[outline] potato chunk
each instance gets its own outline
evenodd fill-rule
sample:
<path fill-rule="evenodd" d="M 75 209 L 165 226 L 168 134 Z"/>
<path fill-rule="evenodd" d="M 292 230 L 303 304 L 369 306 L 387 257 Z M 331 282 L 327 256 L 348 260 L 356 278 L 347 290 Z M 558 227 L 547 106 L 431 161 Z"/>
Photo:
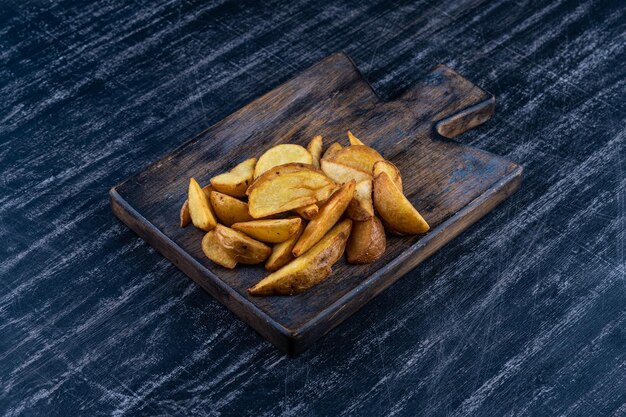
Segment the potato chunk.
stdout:
<path fill-rule="evenodd" d="M 387 225 L 395 232 L 407 234 L 420 234 L 429 231 L 429 226 L 420 214 L 392 181 L 386 172 L 382 172 L 374 178 L 374 203 L 376 210 Z"/>
<path fill-rule="evenodd" d="M 295 163 L 291 163 L 274 167 L 255 180 L 249 189 L 249 213 L 254 218 L 260 218 L 306 206 L 327 199 L 336 188 L 335 183 L 322 172 L 309 165 Z"/>
<path fill-rule="evenodd" d="M 188 195 L 188 206 L 191 220 L 195 227 L 207 231 L 212 230 L 217 225 L 217 220 L 211 207 L 209 199 L 206 194 L 194 178 L 191 178 L 190 181 Z"/>
<path fill-rule="evenodd" d="M 322 153 L 323 145 L 323 140 L 321 135 L 317 135 L 308 143 L 307 149 L 312 157 L 312 163 L 316 168 L 320 168 L 320 161 Z"/>
<path fill-rule="evenodd" d="M 211 178 L 211 185 L 218 191 L 233 197 L 242 197 L 246 195 L 246 190 L 252 181 L 255 168 L 257 162 L 256 158 L 251 158 L 234 167 L 234 168 L 227 172 Z"/>
<path fill-rule="evenodd" d="M 280 219 L 255 220 L 233 224 L 232 228 L 240 231 L 253 238 L 263 242 L 274 243 L 278 243 L 286 241 L 297 232 L 303 220 L 298 217 L 292 217 L 294 218 Z"/>
<path fill-rule="evenodd" d="M 333 265 L 342 257 L 350 232 L 352 223 L 351 219 L 345 219 L 336 225 L 314 246 L 304 255 L 294 260 L 262 280 L 248 290 L 250 294 L 256 296 L 279 295 L 291 295 L 300 293 L 321 282 L 329 276 Z"/>
<path fill-rule="evenodd" d="M 341 216 L 354 196 L 355 182 L 351 181 L 344 185 L 331 196 L 327 203 L 322 206 L 316 217 L 308 223 L 302 235 L 294 247 L 292 254 L 297 257 L 304 253 L 317 243 L 335 224 Z"/>
<path fill-rule="evenodd" d="M 254 170 L 254 178 L 257 178 L 267 171 L 276 166 L 293 163 L 313 164 L 313 158 L 307 149 L 299 145 L 293 144 L 281 144 L 271 148 L 262 155 L 259 159 Z"/>
<path fill-rule="evenodd" d="M 385 231 L 383 225 L 378 217 L 373 216 L 369 219 L 361 222 L 357 221 L 353 222 L 351 234 L 346 247 L 347 261 L 354 264 L 365 264 L 374 262 L 382 256 L 386 248 L 386 240 Z"/>

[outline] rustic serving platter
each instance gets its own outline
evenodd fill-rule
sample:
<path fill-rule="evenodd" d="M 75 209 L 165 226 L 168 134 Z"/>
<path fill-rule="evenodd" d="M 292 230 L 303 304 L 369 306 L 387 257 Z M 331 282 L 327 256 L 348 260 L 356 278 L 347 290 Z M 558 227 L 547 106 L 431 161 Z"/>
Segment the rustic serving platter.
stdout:
<path fill-rule="evenodd" d="M 362 306 L 495 207 L 519 187 L 523 170 L 520 165 L 498 156 L 451 140 L 466 131 L 487 121 L 494 114 L 496 98 L 446 66 L 438 65 L 416 85 L 396 99 L 386 102 L 379 98 L 348 56 L 339 53 L 330 56 L 214 125 L 165 157 L 111 189 L 110 194 L 112 209 L 116 216 L 213 296 L 280 349 L 291 354 L 302 352 L 317 339 L 346 319 Z M 189 177 L 193 176 L 202 184 L 208 184 L 210 177 L 228 170 L 245 159 L 260 155 L 272 146 L 286 142 L 304 145 L 316 134 L 323 135 L 326 145 L 337 140 L 347 144 L 346 133 L 348 129 L 399 167 L 403 177 L 404 192 L 432 227 L 424 236 L 390 237 L 383 257 L 374 263 L 366 265 L 348 265 L 343 258 L 334 266 L 332 275 L 322 283 L 299 295 L 291 296 L 251 297 L 246 290 L 268 274 L 261 266 L 242 266 L 230 271 L 213 263 L 203 255 L 200 244 L 203 232 L 192 227 L 180 228 L 178 222 L 179 208 L 186 198 Z"/>

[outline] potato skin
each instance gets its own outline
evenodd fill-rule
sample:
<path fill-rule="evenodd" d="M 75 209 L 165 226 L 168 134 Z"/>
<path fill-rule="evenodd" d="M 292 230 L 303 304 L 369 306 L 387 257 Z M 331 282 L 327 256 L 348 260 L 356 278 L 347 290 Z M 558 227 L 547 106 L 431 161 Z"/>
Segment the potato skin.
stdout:
<path fill-rule="evenodd" d="M 211 229 L 204 237 L 201 244 L 204 254 L 212 261 L 226 268 L 231 269 L 236 268 L 237 260 L 230 255 L 220 244 L 217 238 L 215 231 Z"/>
<path fill-rule="evenodd" d="M 421 234 L 427 232 L 430 227 L 426 221 L 392 181 L 386 172 L 382 172 L 374 178 L 374 205 L 377 212 L 383 221 L 393 230 L 399 233 L 408 234 Z"/>
<path fill-rule="evenodd" d="M 225 226 L 218 224 L 215 230 L 215 235 L 218 243 L 228 255 L 234 259 L 239 263 L 246 264 L 257 264 L 265 261 L 271 253 L 271 248 L 265 244 L 251 238 L 240 232 Z"/>
<path fill-rule="evenodd" d="M 353 222 L 352 231 L 346 247 L 347 261 L 353 264 L 365 264 L 374 262 L 384 254 L 386 247 L 386 239 L 384 226 L 377 216 L 373 216 L 365 221 L 357 221 Z"/>

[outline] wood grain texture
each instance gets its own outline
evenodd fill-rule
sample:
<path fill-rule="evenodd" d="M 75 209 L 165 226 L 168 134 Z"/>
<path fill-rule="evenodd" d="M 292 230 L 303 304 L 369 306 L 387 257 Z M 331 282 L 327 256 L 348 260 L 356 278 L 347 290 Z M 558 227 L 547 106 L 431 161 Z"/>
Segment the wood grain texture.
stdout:
<path fill-rule="evenodd" d="M 625 261 L 626 149 L 624 82 L 626 11 L 622 2 L 430 1 L 245 2 L 167 1 L 100 2 L 63 0 L 55 2 L 4 2 L 0 10 L 0 237 L 0 414 L 37 416 L 98 415 L 348 415 L 441 416 L 507 415 L 622 416 L 626 411 Z M 299 357 L 290 359 L 277 351 L 112 216 L 106 195 L 110 187 L 184 143 L 185 138 L 199 132 L 338 49 L 348 52 L 383 98 L 397 97 L 437 63 L 445 63 L 497 96 L 498 105 L 493 119 L 458 140 L 523 164 L 526 176 L 520 191 L 375 299 Z"/>
<path fill-rule="evenodd" d="M 444 65 L 437 66 L 419 83 L 396 100 L 384 102 L 377 97 L 347 55 L 335 53 L 204 131 L 191 141 L 115 187 L 110 191 L 112 210 L 119 218 L 222 303 L 283 351 L 291 354 L 300 353 L 375 296 L 484 215 L 519 187 L 523 168 L 512 162 L 466 145 L 441 140 L 434 128 L 450 137 L 456 136 L 487 120 L 495 105 L 495 98 Z M 358 266 L 348 264 L 343 258 L 334 266 L 332 276 L 305 292 L 289 297 L 254 297 L 246 290 L 268 275 L 261 265 L 228 270 L 208 260 L 198 245 L 205 232 L 192 229 L 181 229 L 178 224 L 178 207 L 185 201 L 188 179 L 193 176 L 208 185 L 210 178 L 227 171 L 239 161 L 255 157 L 281 142 L 305 145 L 316 133 L 328 138 L 345 138 L 347 128 L 360 130 L 372 146 L 395 164 L 404 175 L 403 192 L 425 218 L 431 229 L 425 236 L 391 237 L 384 255 L 378 262 Z"/>

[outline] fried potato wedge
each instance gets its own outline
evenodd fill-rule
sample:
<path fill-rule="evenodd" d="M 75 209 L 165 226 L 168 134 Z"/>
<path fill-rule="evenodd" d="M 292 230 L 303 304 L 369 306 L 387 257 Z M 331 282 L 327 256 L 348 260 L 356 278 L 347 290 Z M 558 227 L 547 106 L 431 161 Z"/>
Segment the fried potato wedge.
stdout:
<path fill-rule="evenodd" d="M 190 179 L 188 194 L 188 206 L 191 220 L 194 226 L 202 230 L 209 231 L 216 227 L 217 221 L 209 200 L 206 194 L 194 178 Z"/>
<path fill-rule="evenodd" d="M 401 192 L 403 190 L 402 181 L 401 175 L 399 169 L 392 163 L 386 160 L 382 161 L 379 161 L 374 164 L 373 171 L 373 176 L 375 177 L 382 172 L 386 172 L 390 178 Z"/>
<path fill-rule="evenodd" d="M 337 152 L 343 148 L 342 144 L 336 143 L 332 143 L 325 152 L 322 157 L 322 159 L 326 159 L 328 160 L 332 158 Z"/>
<path fill-rule="evenodd" d="M 367 172 L 364 172 L 337 162 L 323 159 L 321 161 L 321 168 L 324 173 L 335 182 L 339 184 L 343 184 L 352 180 L 359 182 L 365 180 L 371 180 L 372 178 L 371 174 Z"/>
<path fill-rule="evenodd" d="M 302 146 L 294 144 L 281 144 L 271 148 L 267 151 L 259 158 L 254 171 L 254 178 L 257 178 L 267 171 L 276 166 L 293 163 L 313 164 L 313 158 L 307 149 Z"/>
<path fill-rule="evenodd" d="M 321 135 L 317 135 L 311 140 L 307 146 L 307 149 L 311 155 L 312 159 L 312 163 L 316 168 L 320 168 L 320 161 L 322 153 L 323 145 L 323 139 Z"/>
<path fill-rule="evenodd" d="M 343 214 L 354 195 L 355 183 L 353 180 L 344 185 L 331 196 L 327 203 L 322 206 L 317 216 L 308 223 L 302 235 L 292 250 L 293 256 L 298 257 L 303 254 L 323 238 L 327 231 L 331 229 Z"/>
<path fill-rule="evenodd" d="M 191 217 L 189 211 L 189 203 L 187 198 L 181 207 L 179 215 L 180 223 L 180 227 L 183 228 L 187 226 L 191 223 Z M 209 184 L 201 188 L 208 197 L 210 196 L 210 192 L 213 191 L 213 187 Z"/>
<path fill-rule="evenodd" d="M 350 145 L 365 145 L 365 143 L 364 143 L 351 133 L 351 131 L 348 131 L 347 133 L 349 140 Z"/>
<path fill-rule="evenodd" d="M 217 238 L 215 230 L 212 230 L 205 234 L 202 240 L 202 249 L 205 255 L 212 261 L 226 268 L 231 269 L 236 268 L 237 260 L 230 255 L 220 244 Z"/>
<path fill-rule="evenodd" d="M 310 220 L 316 216 L 319 211 L 319 208 L 317 204 L 312 204 L 306 206 L 294 209 L 294 213 L 295 212 L 302 217 L 307 220 Z"/>
<path fill-rule="evenodd" d="M 339 163 L 367 173 L 371 174 L 375 163 L 384 159 L 377 151 L 370 147 L 363 145 L 351 145 L 340 150 L 330 159 L 335 162 Z"/>
<path fill-rule="evenodd" d="M 256 180 L 250 187 L 248 191 L 249 195 L 248 202 L 250 215 L 256 219 L 310 205 L 329 197 L 336 188 L 335 183 L 321 171 L 316 169 L 311 165 L 291 163 L 272 168 Z"/>
<path fill-rule="evenodd" d="M 348 216 L 355 221 L 364 221 L 370 219 L 374 214 L 374 210 L 372 196 L 372 181 L 369 179 L 356 183 L 354 197 L 349 204 L 347 211 Z"/>
<path fill-rule="evenodd" d="M 248 211 L 248 204 L 238 199 L 216 191 L 212 191 L 210 194 L 210 199 L 211 205 L 217 217 L 222 224 L 230 227 L 235 223 L 253 220 Z"/>
<path fill-rule="evenodd" d="M 256 158 L 251 158 L 235 166 L 234 168 L 227 172 L 213 177 L 210 181 L 215 190 L 233 197 L 242 197 L 246 195 L 246 191 L 248 187 L 252 182 L 254 172 L 257 162 Z"/>
<path fill-rule="evenodd" d="M 403 194 L 401 190 L 397 187 L 386 172 L 382 172 L 374 178 L 374 204 L 377 212 L 387 225 L 394 231 L 406 234 L 419 234 L 424 233 L 429 230 L 429 226 L 420 214 Z"/>
<path fill-rule="evenodd" d="M 287 240 L 296 233 L 302 223 L 302 219 L 297 217 L 282 219 L 275 219 L 255 220 L 233 224 L 231 227 L 236 230 L 240 231 L 253 238 L 260 241 L 270 243 L 280 243 Z"/>
<path fill-rule="evenodd" d="M 386 239 L 384 226 L 377 216 L 373 216 L 365 221 L 357 221 L 353 222 L 352 230 L 346 248 L 347 262 L 355 264 L 365 264 L 374 262 L 384 254 L 386 247 Z"/>
<path fill-rule="evenodd" d="M 292 253 L 292 250 L 305 228 L 305 223 L 301 222 L 296 233 L 284 242 L 274 244 L 272 251 L 265 265 L 265 269 L 271 272 L 276 271 L 288 263 L 295 259 Z"/>
<path fill-rule="evenodd" d="M 263 243 L 253 239 L 238 231 L 220 224 L 218 224 L 215 229 L 216 239 L 223 250 L 231 257 L 239 263 L 246 264 L 257 264 L 265 261 L 271 252 L 271 248 Z"/>
<path fill-rule="evenodd" d="M 291 295 L 303 292 L 324 280 L 330 275 L 333 265 L 342 257 L 350 232 L 352 223 L 351 219 L 345 219 L 333 227 L 320 241 L 301 257 L 297 258 L 262 280 L 247 290 L 250 294 L 256 296 L 279 295 Z"/>

